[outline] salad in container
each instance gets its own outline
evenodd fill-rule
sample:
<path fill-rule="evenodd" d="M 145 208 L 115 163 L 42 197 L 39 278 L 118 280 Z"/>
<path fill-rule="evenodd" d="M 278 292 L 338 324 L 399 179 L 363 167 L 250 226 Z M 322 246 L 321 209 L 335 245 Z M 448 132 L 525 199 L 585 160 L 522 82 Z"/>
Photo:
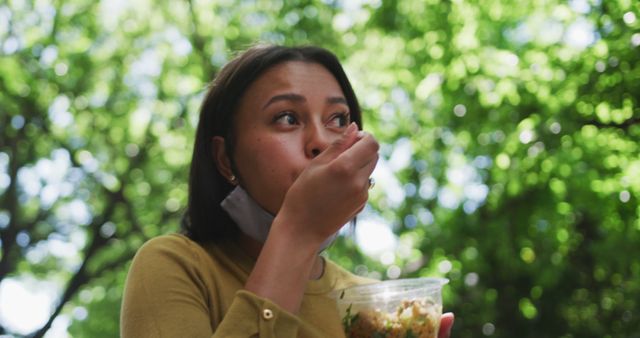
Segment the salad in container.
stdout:
<path fill-rule="evenodd" d="M 346 336 L 350 338 L 437 338 L 442 310 L 442 287 L 449 282 L 446 278 L 412 278 L 386 281 L 350 287 L 336 292 L 336 299 Z"/>

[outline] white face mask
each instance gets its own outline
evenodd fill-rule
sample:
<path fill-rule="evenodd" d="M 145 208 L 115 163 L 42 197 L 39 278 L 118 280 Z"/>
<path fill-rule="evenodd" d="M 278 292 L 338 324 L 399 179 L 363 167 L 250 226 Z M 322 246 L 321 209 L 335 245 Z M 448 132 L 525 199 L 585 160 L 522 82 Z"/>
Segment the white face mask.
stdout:
<path fill-rule="evenodd" d="M 245 190 L 238 185 L 220 204 L 220 205 L 236 223 L 242 232 L 254 239 L 262 243 L 266 241 L 274 216 L 258 205 Z M 333 242 L 338 235 L 338 231 L 324 241 L 321 246 L 319 252 L 323 251 L 327 247 Z"/>

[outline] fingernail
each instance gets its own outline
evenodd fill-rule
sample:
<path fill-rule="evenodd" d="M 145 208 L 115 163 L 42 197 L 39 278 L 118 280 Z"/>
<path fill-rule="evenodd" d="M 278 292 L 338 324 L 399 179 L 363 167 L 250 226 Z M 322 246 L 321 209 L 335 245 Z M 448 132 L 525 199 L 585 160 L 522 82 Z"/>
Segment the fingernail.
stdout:
<path fill-rule="evenodd" d="M 346 136 L 352 133 L 357 127 L 353 121 L 347 128 L 344 133 L 343 136 Z"/>
<path fill-rule="evenodd" d="M 358 131 L 357 136 L 359 139 L 364 137 L 366 134 L 366 132 L 362 131 Z"/>

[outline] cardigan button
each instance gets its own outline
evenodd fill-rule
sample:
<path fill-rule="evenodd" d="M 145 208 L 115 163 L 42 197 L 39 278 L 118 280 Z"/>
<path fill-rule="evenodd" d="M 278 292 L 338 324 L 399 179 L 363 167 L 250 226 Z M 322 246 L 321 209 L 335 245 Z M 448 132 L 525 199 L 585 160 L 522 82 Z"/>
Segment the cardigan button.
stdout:
<path fill-rule="evenodd" d="M 273 311 L 269 309 L 264 309 L 262 315 L 263 319 L 268 320 L 272 319 L 274 316 Z"/>

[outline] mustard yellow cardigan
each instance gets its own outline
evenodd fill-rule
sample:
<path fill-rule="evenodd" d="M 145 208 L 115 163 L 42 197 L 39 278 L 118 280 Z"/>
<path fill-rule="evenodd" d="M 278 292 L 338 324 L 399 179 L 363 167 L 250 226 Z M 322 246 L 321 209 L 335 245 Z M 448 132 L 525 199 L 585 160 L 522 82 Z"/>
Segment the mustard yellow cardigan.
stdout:
<path fill-rule="evenodd" d="M 352 285 L 370 283 L 371 280 L 353 275 L 327 259 L 323 276 L 319 279 L 308 282 L 299 314 L 294 315 L 268 300 L 242 289 L 255 262 L 232 241 L 221 244 L 201 245 L 182 235 L 174 234 L 154 238 L 143 245 L 134 258 L 127 277 L 121 312 L 121 338 L 166 337 L 217 337 L 234 338 L 259 337 L 263 338 L 316 337 L 345 337 L 334 299 L 330 296 L 330 292 Z"/>

